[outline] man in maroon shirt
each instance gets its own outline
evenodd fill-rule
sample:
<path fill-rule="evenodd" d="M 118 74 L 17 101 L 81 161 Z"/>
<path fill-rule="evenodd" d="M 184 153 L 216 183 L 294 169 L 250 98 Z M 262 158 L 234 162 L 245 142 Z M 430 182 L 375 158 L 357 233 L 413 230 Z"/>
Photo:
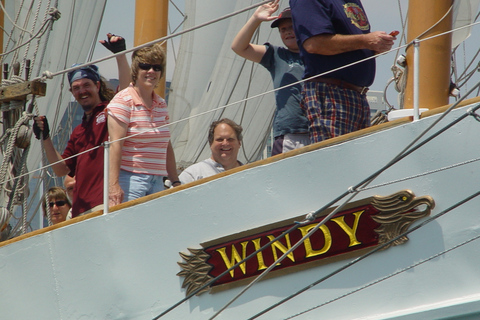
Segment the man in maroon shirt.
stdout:
<path fill-rule="evenodd" d="M 95 65 L 91 65 L 69 72 L 68 77 L 71 92 L 84 111 L 82 123 L 73 130 L 65 150 L 62 155 L 55 149 L 49 133 L 48 123 L 45 116 L 36 116 L 33 129 L 37 139 L 42 139 L 47 158 L 50 163 L 55 163 L 52 168 L 57 176 L 62 176 L 66 175 L 75 176 L 76 182 L 73 193 L 72 217 L 102 209 L 103 199 L 103 166 L 104 152 L 103 147 L 98 148 L 80 155 L 67 159 L 82 152 L 102 145 L 104 141 L 108 140 L 108 133 L 104 109 L 114 95 L 113 91 L 107 88 L 105 81 L 101 78 Z M 119 71 L 120 88 L 128 86 L 130 70 L 125 55 L 121 55 L 116 57 Z M 108 33 L 108 41 L 101 42 L 110 50 L 115 53 L 125 49 L 125 42 L 123 38 Z"/>

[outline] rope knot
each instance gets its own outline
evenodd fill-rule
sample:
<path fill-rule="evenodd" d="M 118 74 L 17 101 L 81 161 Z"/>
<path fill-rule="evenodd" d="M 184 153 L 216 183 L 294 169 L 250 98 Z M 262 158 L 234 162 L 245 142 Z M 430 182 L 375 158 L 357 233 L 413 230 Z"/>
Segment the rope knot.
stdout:
<path fill-rule="evenodd" d="M 315 211 L 312 211 L 308 213 L 305 218 L 307 221 L 311 222 L 315 220 Z"/>
<path fill-rule="evenodd" d="M 313 222 L 315 219 L 315 211 L 312 211 L 307 214 L 306 215 L 304 220 L 302 221 L 296 221 L 293 223 L 300 225 L 304 225 L 308 223 Z"/>
<path fill-rule="evenodd" d="M 473 108 L 469 108 L 467 111 L 467 114 L 473 116 L 476 121 L 480 122 L 480 117 L 477 113 L 473 111 Z"/>
<path fill-rule="evenodd" d="M 25 111 L 23 111 L 22 114 L 22 118 L 26 119 L 26 121 L 28 121 L 34 118 L 35 116 L 35 114 Z"/>
<path fill-rule="evenodd" d="M 44 71 L 42 74 L 42 78 L 43 80 L 46 79 L 53 79 L 53 73 L 47 70 L 48 71 Z"/>
<path fill-rule="evenodd" d="M 60 19 L 61 15 L 60 11 L 56 8 L 52 7 L 53 8 L 50 8 L 48 13 L 52 18 L 53 21 L 56 21 Z"/>

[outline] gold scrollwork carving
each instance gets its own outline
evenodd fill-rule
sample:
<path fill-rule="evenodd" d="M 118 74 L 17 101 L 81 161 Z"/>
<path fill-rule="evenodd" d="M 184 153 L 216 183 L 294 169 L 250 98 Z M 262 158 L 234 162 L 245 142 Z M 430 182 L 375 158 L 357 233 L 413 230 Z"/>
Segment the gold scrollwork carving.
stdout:
<path fill-rule="evenodd" d="M 213 278 L 209 276 L 209 272 L 213 267 L 206 263 L 209 256 L 204 250 L 200 249 L 194 249 L 188 248 L 191 254 L 188 254 L 180 252 L 180 256 L 182 257 L 185 262 L 177 262 L 182 269 L 177 275 L 184 277 L 182 288 L 186 288 L 186 295 L 189 295 L 197 289 L 201 287 L 205 284 L 209 282 Z M 195 295 L 199 295 L 204 292 L 208 292 L 210 289 L 209 285 L 200 291 Z"/>
<path fill-rule="evenodd" d="M 379 236 L 379 245 L 383 244 L 395 238 L 406 231 L 415 220 L 428 216 L 435 205 L 433 198 L 429 196 L 416 197 L 412 191 L 408 190 L 403 190 L 399 192 L 388 196 L 377 196 L 373 197 L 372 205 L 381 212 L 371 216 L 374 221 L 381 225 L 375 231 Z M 407 236 L 402 236 L 384 249 L 394 245 L 402 244 L 409 240 Z M 424 207 L 421 209 L 418 207 Z"/>

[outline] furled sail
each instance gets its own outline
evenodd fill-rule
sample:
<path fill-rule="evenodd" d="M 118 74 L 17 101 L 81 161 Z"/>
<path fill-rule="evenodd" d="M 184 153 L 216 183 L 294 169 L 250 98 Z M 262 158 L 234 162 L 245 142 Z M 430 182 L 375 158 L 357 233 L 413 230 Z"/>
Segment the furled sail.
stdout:
<path fill-rule="evenodd" d="M 244 132 L 243 148 L 239 153 L 239 160 L 246 163 L 260 159 L 271 128 L 271 121 L 275 106 L 274 92 L 262 96 L 261 94 L 273 89 L 269 72 L 257 63 L 253 63 L 238 56 L 232 51 L 230 46 L 236 34 L 249 18 L 255 9 L 183 35 L 181 41 L 169 98 L 171 122 L 192 118 L 172 125 L 172 139 L 178 166 L 185 167 L 209 157 L 210 151 L 207 139 L 207 131 L 211 122 L 226 117 L 242 125 Z M 231 1 L 217 0 L 199 1 L 187 0 L 185 8 L 187 18 L 183 28 L 190 28 L 252 5 L 256 1 L 246 0 Z M 263 23 L 259 29 L 259 36 L 254 41 L 261 44 L 268 41 L 280 46 L 281 42 L 276 29 L 271 29 L 269 23 Z M 257 95 L 261 96 L 244 102 L 234 103 Z M 204 113 L 226 105 L 230 106 L 205 114 Z M 279 4 L 282 8 L 288 5 L 288 1 L 283 1 Z"/>

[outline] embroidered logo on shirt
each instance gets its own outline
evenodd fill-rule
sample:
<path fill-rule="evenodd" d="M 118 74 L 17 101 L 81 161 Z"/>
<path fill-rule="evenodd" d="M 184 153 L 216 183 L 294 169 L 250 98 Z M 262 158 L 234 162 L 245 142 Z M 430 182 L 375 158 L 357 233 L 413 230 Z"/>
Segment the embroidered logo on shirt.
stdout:
<path fill-rule="evenodd" d="M 98 124 L 106 122 L 106 118 L 104 113 L 103 112 L 99 114 L 98 114 L 96 118 L 96 125 L 98 125 Z"/>
<path fill-rule="evenodd" d="M 369 23 L 367 18 L 364 12 L 360 6 L 356 4 L 352 3 L 348 3 L 344 5 L 345 14 L 351 21 L 351 23 L 361 30 L 368 30 L 369 28 Z"/>

